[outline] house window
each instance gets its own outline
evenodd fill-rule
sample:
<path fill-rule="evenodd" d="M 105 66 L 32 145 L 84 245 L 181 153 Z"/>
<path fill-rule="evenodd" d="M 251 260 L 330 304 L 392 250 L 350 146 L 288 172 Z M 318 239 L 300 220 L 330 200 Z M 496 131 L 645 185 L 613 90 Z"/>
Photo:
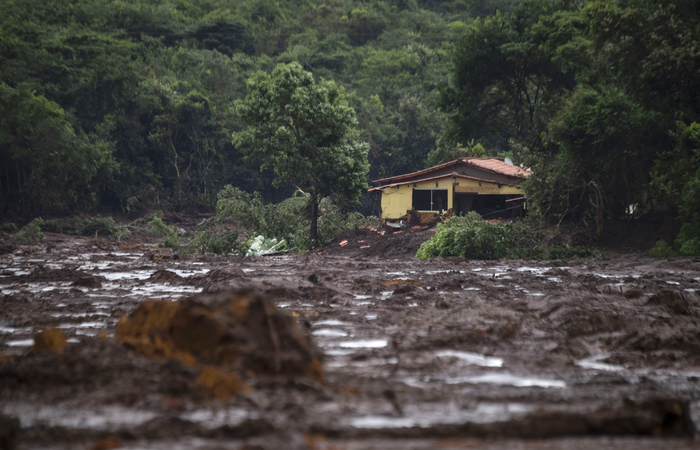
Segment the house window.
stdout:
<path fill-rule="evenodd" d="M 448 195 L 446 189 L 414 189 L 412 203 L 413 209 L 420 211 L 433 211 L 448 210 Z"/>

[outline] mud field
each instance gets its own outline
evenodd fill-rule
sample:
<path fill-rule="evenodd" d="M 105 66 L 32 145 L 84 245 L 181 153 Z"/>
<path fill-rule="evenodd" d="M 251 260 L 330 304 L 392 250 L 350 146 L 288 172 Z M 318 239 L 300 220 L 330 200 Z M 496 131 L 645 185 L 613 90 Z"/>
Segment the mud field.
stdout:
<path fill-rule="evenodd" d="M 700 448 L 694 434 L 700 423 L 700 259 L 657 260 L 635 254 L 608 259 L 547 261 L 472 261 L 459 258 L 418 261 L 412 258 L 417 246 L 431 235 L 430 230 L 394 235 L 358 230 L 344 234 L 320 251 L 307 254 L 244 258 L 178 255 L 149 244 L 128 244 L 50 234 L 41 246 L 4 246 L 0 261 L 0 448 L 63 449 L 457 449 L 470 448 L 505 449 Z M 160 324 L 149 313 L 168 310 Z M 51 346 L 65 336 L 67 346 Z M 211 341 L 212 330 L 224 330 Z"/>

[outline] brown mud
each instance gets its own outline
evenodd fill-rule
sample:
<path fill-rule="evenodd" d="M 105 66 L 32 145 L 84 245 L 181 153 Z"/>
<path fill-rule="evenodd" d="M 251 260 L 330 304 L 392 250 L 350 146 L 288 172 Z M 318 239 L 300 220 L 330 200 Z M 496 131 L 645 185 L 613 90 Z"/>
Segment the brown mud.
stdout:
<path fill-rule="evenodd" d="M 0 448 L 83 449 L 446 449 L 469 448 L 503 449 L 700 448 L 696 435 L 700 413 L 700 258 L 657 259 L 629 253 L 607 259 L 547 261 L 476 261 L 454 258 L 416 261 L 412 254 L 433 233 L 427 228 L 398 232 L 363 229 L 345 233 L 325 247 L 306 254 L 248 258 L 184 255 L 157 248 L 151 243 L 135 245 L 49 234 L 46 244 L 13 247 L 0 257 Z"/>

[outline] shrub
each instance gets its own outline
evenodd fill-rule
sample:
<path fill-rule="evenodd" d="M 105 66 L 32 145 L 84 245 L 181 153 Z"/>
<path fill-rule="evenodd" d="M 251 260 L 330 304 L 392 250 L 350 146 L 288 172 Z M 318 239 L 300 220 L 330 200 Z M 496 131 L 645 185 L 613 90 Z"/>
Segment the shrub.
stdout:
<path fill-rule="evenodd" d="M 211 252 L 220 255 L 225 255 L 239 251 L 239 245 L 237 241 L 239 235 L 237 231 L 228 229 L 227 227 L 217 222 L 217 219 L 206 219 L 198 225 L 196 233 L 190 242 L 190 246 L 193 251 L 202 253 L 207 252 Z"/>
<path fill-rule="evenodd" d="M 17 243 L 24 244 L 31 244 L 39 242 L 45 240 L 45 235 L 42 233 L 41 228 L 44 224 L 44 221 L 40 218 L 35 218 L 25 226 L 11 238 L 12 241 Z"/>
<path fill-rule="evenodd" d="M 193 242 L 198 251 L 211 251 L 222 254 L 235 250 L 242 254 L 246 253 L 254 237 L 260 234 L 268 239 L 286 242 L 286 249 L 302 252 L 312 249 L 309 237 L 310 214 L 308 201 L 304 194 L 287 199 L 277 204 L 266 204 L 258 193 L 249 194 L 231 186 L 227 186 L 219 193 L 217 205 L 217 217 L 211 221 L 204 222 L 199 226 Z M 378 226 L 378 219 L 371 217 L 367 218 L 358 213 L 347 213 L 343 211 L 326 198 L 319 203 L 321 214 L 318 221 L 318 233 L 320 245 L 330 241 L 343 231 L 361 226 L 372 225 Z M 250 231 L 246 238 L 237 245 L 233 245 L 240 236 L 228 228 L 233 225 Z M 218 243 L 222 243 L 223 247 L 218 247 Z"/>
<path fill-rule="evenodd" d="M 536 221 L 506 222 L 492 222 L 483 220 L 480 215 L 475 212 L 471 212 L 465 216 L 458 216 L 438 225 L 435 236 L 421 245 L 416 255 L 417 260 L 437 257 L 458 256 L 473 259 L 498 259 L 502 258 L 517 259 L 525 258 L 534 259 L 565 259 L 575 257 L 601 257 L 600 253 L 587 247 L 571 246 L 565 243 L 550 245 L 551 236 L 547 236 L 543 233 L 535 230 Z"/>
<path fill-rule="evenodd" d="M 418 259 L 433 258 L 439 256 L 459 256 L 474 259 L 499 259 L 507 256 L 514 245 L 514 235 L 512 231 L 513 223 L 490 223 L 482 219 L 478 213 L 471 212 L 466 215 L 455 217 L 443 223 L 438 224 L 435 236 L 421 245 L 416 255 Z"/>
<path fill-rule="evenodd" d="M 672 247 L 668 245 L 665 240 L 659 240 L 650 251 L 651 255 L 656 258 L 665 258 L 678 256 L 678 252 L 675 251 Z"/>
<path fill-rule="evenodd" d="M 81 236 L 114 236 L 119 240 L 130 235 L 130 231 L 125 227 L 118 226 L 112 217 L 99 217 L 101 216 L 83 218 L 78 216 L 67 218 L 46 220 L 42 228 L 43 230 L 58 233 Z"/>
<path fill-rule="evenodd" d="M 683 224 L 677 237 L 674 243 L 679 250 L 681 254 L 688 255 L 700 255 L 700 218 L 697 214 L 693 221 L 689 222 Z"/>
<path fill-rule="evenodd" d="M 158 245 L 161 247 L 180 247 L 180 241 L 175 228 L 167 225 L 163 222 L 161 218 L 156 216 L 148 223 L 151 227 L 151 232 L 155 234 L 164 238 L 162 242 Z"/>
<path fill-rule="evenodd" d="M 0 224 L 0 231 L 2 231 L 8 233 L 16 233 L 18 230 L 16 224 L 12 222 L 8 222 Z"/>

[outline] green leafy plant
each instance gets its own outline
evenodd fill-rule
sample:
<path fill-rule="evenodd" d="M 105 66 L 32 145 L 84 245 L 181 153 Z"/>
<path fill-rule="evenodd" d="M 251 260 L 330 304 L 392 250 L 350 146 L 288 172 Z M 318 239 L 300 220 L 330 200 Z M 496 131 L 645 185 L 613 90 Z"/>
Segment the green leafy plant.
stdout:
<path fill-rule="evenodd" d="M 650 251 L 651 255 L 656 258 L 663 259 L 661 258 L 666 258 L 678 256 L 678 252 L 673 249 L 665 240 L 660 240 L 655 243 L 654 247 Z"/>
<path fill-rule="evenodd" d="M 44 224 L 43 218 L 35 218 L 16 233 L 11 239 L 14 242 L 22 244 L 33 244 L 44 240 L 45 236 L 40 229 Z"/>
<path fill-rule="evenodd" d="M 535 221 L 508 222 L 484 221 L 478 213 L 472 212 L 464 216 L 454 217 L 438 225 L 435 236 L 422 244 L 416 255 L 417 260 L 437 257 L 458 256 L 473 259 L 499 259 L 503 258 L 516 259 L 556 259 L 602 257 L 600 253 L 587 247 L 570 245 L 566 243 L 552 244 L 552 237 L 536 231 Z"/>
<path fill-rule="evenodd" d="M 163 237 L 163 241 L 158 245 L 161 247 L 180 247 L 180 240 L 174 227 L 166 225 L 161 218 L 156 216 L 148 223 L 151 227 L 151 232 L 159 236 Z"/>
<path fill-rule="evenodd" d="M 18 230 L 16 224 L 12 222 L 8 222 L 0 224 L 0 231 L 2 231 L 8 233 L 16 233 Z"/>
<path fill-rule="evenodd" d="M 68 218 L 54 219 L 46 220 L 42 228 L 43 230 L 57 233 L 80 236 L 98 236 L 107 237 L 105 236 L 115 237 L 119 240 L 132 235 L 128 228 L 117 225 L 112 217 L 91 216 L 85 217 L 74 216 Z"/>
<path fill-rule="evenodd" d="M 198 226 L 194 236 L 190 241 L 190 247 L 192 251 L 200 253 L 209 252 L 221 255 L 225 255 L 239 251 L 239 245 L 237 242 L 239 235 L 237 231 L 230 229 L 215 219 L 204 219 Z"/>

